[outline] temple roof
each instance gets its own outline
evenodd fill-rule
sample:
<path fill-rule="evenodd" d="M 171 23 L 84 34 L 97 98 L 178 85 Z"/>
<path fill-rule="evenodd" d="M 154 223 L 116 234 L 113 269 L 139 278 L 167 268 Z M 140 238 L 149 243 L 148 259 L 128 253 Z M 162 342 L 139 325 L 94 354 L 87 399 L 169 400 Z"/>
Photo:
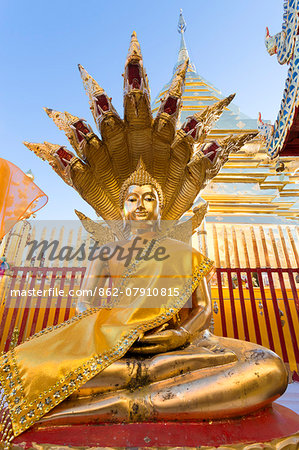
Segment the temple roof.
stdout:
<path fill-rule="evenodd" d="M 275 122 L 273 126 L 268 126 L 261 121 L 260 128 L 267 140 L 267 149 L 270 157 L 274 160 L 277 156 L 295 159 L 296 157 L 297 162 L 295 170 L 299 170 L 299 66 L 299 56 L 298 37 L 299 17 L 298 13 L 299 5 L 298 1 L 289 0 L 285 0 L 284 5 L 282 31 L 271 37 L 267 27 L 265 42 L 267 50 L 270 55 L 276 55 L 279 63 L 288 65 L 288 70 L 281 105 Z"/>

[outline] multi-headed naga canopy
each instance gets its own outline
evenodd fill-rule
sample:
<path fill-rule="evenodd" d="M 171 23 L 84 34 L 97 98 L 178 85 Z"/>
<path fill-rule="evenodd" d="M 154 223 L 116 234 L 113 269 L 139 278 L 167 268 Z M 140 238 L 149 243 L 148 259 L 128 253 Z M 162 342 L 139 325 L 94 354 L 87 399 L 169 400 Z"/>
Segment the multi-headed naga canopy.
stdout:
<path fill-rule="evenodd" d="M 176 129 L 181 106 L 188 61 L 183 62 L 177 69 L 171 84 L 162 101 L 156 117 L 152 117 L 149 89 L 139 44 L 135 32 L 133 32 L 124 71 L 124 116 L 122 120 L 112 105 L 110 97 L 86 71 L 83 67 L 78 65 L 96 125 L 101 135 L 101 139 L 95 134 L 85 120 L 71 114 L 45 109 L 56 125 L 64 131 L 77 156 L 62 146 L 47 143 L 39 144 L 25 142 L 26 146 L 40 157 L 47 160 L 56 172 L 86 200 L 104 220 L 121 220 L 121 206 L 119 202 L 122 186 L 135 170 L 141 157 L 148 175 L 160 186 L 164 196 L 164 206 L 161 219 L 177 220 L 192 207 L 194 201 L 201 189 L 216 175 L 228 158 L 230 152 L 239 150 L 245 143 L 253 138 L 256 134 L 246 134 L 228 137 L 220 142 L 206 142 L 207 135 L 215 122 L 234 97 L 231 95 L 187 119 L 180 129 Z"/>

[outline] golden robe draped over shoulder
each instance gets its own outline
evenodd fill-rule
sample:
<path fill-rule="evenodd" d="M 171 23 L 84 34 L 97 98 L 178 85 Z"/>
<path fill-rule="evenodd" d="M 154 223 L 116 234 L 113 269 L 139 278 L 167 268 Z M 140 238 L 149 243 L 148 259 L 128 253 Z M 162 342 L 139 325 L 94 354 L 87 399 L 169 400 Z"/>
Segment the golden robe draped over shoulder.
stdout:
<path fill-rule="evenodd" d="M 186 303 L 202 278 L 210 272 L 213 266 L 213 262 L 195 250 L 183 243 L 168 238 L 162 241 L 170 257 L 158 264 L 155 260 L 146 262 L 142 261 L 128 268 L 122 280 L 123 288 L 131 289 L 143 286 L 150 293 L 156 288 L 160 294 L 167 279 L 167 285 L 177 289 L 179 295 L 158 296 L 153 304 L 152 296 L 138 295 L 118 299 L 117 303 L 110 308 L 92 308 L 61 324 L 43 330 L 0 358 L 0 378 L 2 398 L 2 409 L 6 410 L 12 429 L 13 435 L 17 436 L 31 426 L 46 413 L 66 398 L 86 382 L 125 354 L 136 340 L 146 332 L 170 320 Z"/>

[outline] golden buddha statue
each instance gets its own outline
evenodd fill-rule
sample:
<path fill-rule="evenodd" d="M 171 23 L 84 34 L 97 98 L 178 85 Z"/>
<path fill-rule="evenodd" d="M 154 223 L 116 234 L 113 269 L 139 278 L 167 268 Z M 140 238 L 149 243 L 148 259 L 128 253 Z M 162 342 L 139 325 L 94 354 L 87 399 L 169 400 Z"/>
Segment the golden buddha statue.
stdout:
<path fill-rule="evenodd" d="M 82 120 L 69 114 L 47 109 L 47 113 L 66 134 L 79 157 L 59 145 L 26 143 L 38 156 L 49 161 L 54 170 L 80 194 L 110 226 L 98 225 L 95 234 L 102 257 L 90 262 L 83 287 L 94 292 L 89 298 L 79 299 L 79 313 L 68 321 L 41 331 L 0 358 L 0 408 L 3 412 L 3 441 L 8 442 L 34 424 L 154 421 L 208 419 L 241 416 L 263 407 L 283 393 L 287 384 L 287 375 L 283 362 L 271 351 L 251 343 L 211 335 L 208 330 L 211 317 L 211 301 L 207 285 L 207 277 L 213 267 L 213 262 L 177 238 L 185 239 L 186 225 L 193 232 L 199 225 L 206 208 L 197 209 L 189 220 L 176 223 L 191 207 L 200 190 L 216 175 L 232 150 L 236 151 L 255 135 L 249 134 L 231 136 L 219 142 L 205 142 L 209 130 L 233 97 L 229 97 L 193 116 L 176 132 L 176 127 L 188 61 L 178 68 L 155 119 L 151 116 L 149 92 L 138 40 L 133 32 L 124 75 L 124 120 L 120 119 L 105 92 L 80 65 L 80 70 L 90 101 L 91 109 L 102 136 L 101 141 Z M 113 281 L 110 289 L 117 291 L 117 297 L 100 308 L 98 303 L 100 288 L 105 292 L 107 277 Z M 91 227 L 90 221 L 84 217 L 85 227 Z M 136 240 L 142 241 L 143 247 L 136 248 Z M 120 247 L 123 252 L 120 259 L 116 252 Z M 129 260 L 124 258 L 125 251 L 132 256 Z"/>
<path fill-rule="evenodd" d="M 187 259 L 191 250 L 192 256 L 193 273 L 200 264 L 204 263 L 205 267 L 197 287 L 193 290 L 191 304 L 179 310 L 175 316 L 161 326 L 146 332 L 132 345 L 124 357 L 116 361 L 77 390 L 66 400 L 42 418 L 41 422 L 49 425 L 100 422 L 125 422 L 161 420 L 183 420 L 210 419 L 244 415 L 264 406 L 282 394 L 286 387 L 287 375 L 283 362 L 271 351 L 251 343 L 213 336 L 208 331 L 211 315 L 211 304 L 206 277 L 212 268 L 211 261 L 187 245 L 166 237 L 161 241 L 169 256 L 174 259 L 177 273 L 181 275 L 188 272 L 179 261 L 180 257 Z M 129 241 L 121 243 L 122 247 L 131 245 L 132 241 L 136 236 L 151 239 L 156 236 L 155 227 L 159 227 L 160 215 L 161 190 L 153 179 L 152 184 L 129 185 L 124 196 L 124 218 L 130 229 L 131 235 Z M 125 272 L 124 264 L 116 258 L 109 259 L 109 267 L 104 270 L 100 267 L 104 263 L 99 260 L 92 264 L 84 288 L 94 292 L 95 286 L 99 287 L 104 277 Z M 85 299 L 77 306 L 80 312 L 91 306 L 94 299 Z M 151 273 L 160 264 L 156 260 L 145 263 L 146 272 Z M 153 276 L 162 279 L 160 289 L 165 287 L 165 280 L 160 271 Z M 148 292 L 150 284 L 143 279 L 142 284 Z M 145 183 L 151 183 L 151 177 L 143 177 Z M 166 266 L 171 266 L 171 262 L 167 258 Z M 110 246 L 112 254 L 115 243 Z M 138 181 L 138 169 L 135 176 Z"/>

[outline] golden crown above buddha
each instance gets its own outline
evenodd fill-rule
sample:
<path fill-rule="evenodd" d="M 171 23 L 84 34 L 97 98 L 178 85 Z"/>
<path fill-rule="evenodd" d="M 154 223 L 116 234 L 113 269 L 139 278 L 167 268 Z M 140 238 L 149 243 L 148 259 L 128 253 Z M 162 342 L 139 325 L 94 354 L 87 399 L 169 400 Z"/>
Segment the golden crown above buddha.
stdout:
<path fill-rule="evenodd" d="M 121 207 L 123 207 L 126 193 L 129 187 L 133 185 L 141 186 L 145 185 L 149 185 L 155 188 L 157 192 L 159 200 L 159 205 L 161 209 L 163 208 L 164 198 L 162 189 L 160 185 L 147 171 L 141 158 L 138 164 L 137 168 L 124 182 L 121 187 L 120 192 L 119 202 Z"/>

